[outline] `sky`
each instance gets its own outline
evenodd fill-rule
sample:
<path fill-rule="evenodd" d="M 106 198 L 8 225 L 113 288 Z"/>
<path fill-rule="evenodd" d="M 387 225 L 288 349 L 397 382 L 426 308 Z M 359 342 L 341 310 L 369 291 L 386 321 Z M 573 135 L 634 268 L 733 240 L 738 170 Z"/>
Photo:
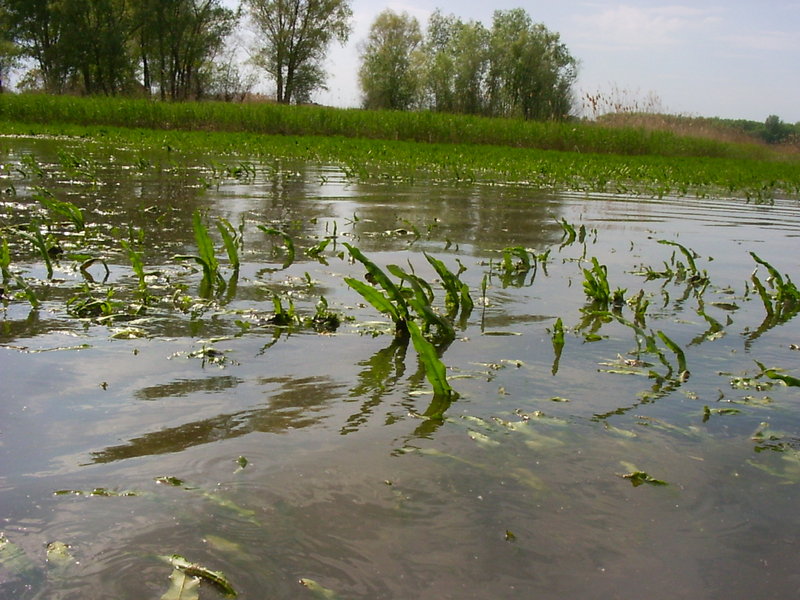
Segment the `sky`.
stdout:
<path fill-rule="evenodd" d="M 424 27 L 430 14 L 438 8 L 465 21 L 476 20 L 490 28 L 494 10 L 523 9 L 535 20 L 558 34 L 580 66 L 575 89 L 577 97 L 600 92 L 606 97 L 616 96 L 629 104 L 660 107 L 660 112 L 762 121 L 774 113 L 787 123 L 800 123 L 800 0 L 775 1 L 769 0 L 622 1 L 593 0 L 487 1 L 454 0 L 387 2 L 352 0 L 353 30 L 346 46 L 334 45 L 329 49 L 327 91 L 316 94 L 316 102 L 347 108 L 361 105 L 356 73 L 359 65 L 358 44 L 364 41 L 377 14 L 386 8 L 416 16 Z"/>

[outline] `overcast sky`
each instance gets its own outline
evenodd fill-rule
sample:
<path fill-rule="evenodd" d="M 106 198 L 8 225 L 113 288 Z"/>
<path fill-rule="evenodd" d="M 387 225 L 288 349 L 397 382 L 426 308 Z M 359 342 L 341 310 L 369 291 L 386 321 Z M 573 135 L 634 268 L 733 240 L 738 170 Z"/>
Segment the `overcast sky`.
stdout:
<path fill-rule="evenodd" d="M 349 107 L 360 105 L 356 73 L 358 66 L 358 43 L 364 40 L 376 15 L 386 8 L 415 15 L 423 26 L 436 8 L 465 20 L 477 20 L 490 28 L 493 11 L 522 8 L 536 21 L 557 33 L 580 64 L 577 92 L 609 92 L 614 88 L 626 92 L 626 98 L 644 101 L 651 92 L 659 99 L 664 111 L 695 116 L 714 116 L 762 121 L 772 113 L 791 123 L 800 122 L 800 0 L 738 0 L 652 1 L 566 0 L 532 1 L 408 0 L 404 2 L 383 2 L 352 0 L 353 32 L 347 45 L 330 48 L 328 92 L 318 94 L 316 100 L 325 104 Z"/>

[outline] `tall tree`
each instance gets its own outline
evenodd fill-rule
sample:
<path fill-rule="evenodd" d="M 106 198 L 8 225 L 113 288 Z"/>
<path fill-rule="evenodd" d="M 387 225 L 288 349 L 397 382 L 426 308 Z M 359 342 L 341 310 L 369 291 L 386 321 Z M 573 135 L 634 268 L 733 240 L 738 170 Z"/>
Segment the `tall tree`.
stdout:
<path fill-rule="evenodd" d="M 383 109 L 406 110 L 418 103 L 421 86 L 421 69 L 422 57 L 418 51 L 422 38 L 419 21 L 406 13 L 398 14 L 388 9 L 378 15 L 372 25 L 367 39 L 361 49 L 361 66 L 359 70 L 359 81 L 363 96 L 363 107 L 370 109 Z"/>
<path fill-rule="evenodd" d="M 10 71 L 18 64 L 21 50 L 14 42 L 10 34 L 9 20 L 9 16 L 6 8 L 4 2 L 0 1 L 0 93 L 4 92 L 8 84 L 8 79 Z"/>
<path fill-rule="evenodd" d="M 70 71 L 75 85 L 80 81 L 80 89 L 87 94 L 97 94 L 114 95 L 129 90 L 134 83 L 134 64 L 129 45 L 132 34 L 130 2 L 123 0 L 67 0 L 62 3 L 60 15 L 68 26 L 63 35 L 63 44 L 68 54 Z"/>
<path fill-rule="evenodd" d="M 563 119 L 568 116 L 572 106 L 571 89 L 577 74 L 577 62 L 571 55 L 557 33 L 551 32 L 542 24 L 535 24 L 523 9 L 495 11 L 489 44 L 490 62 L 488 81 L 488 97 L 490 109 L 493 114 L 505 116 L 518 116 L 528 119 Z"/>
<path fill-rule="evenodd" d="M 330 43 L 335 40 L 344 43 L 348 39 L 351 29 L 350 22 L 352 11 L 347 0 L 244 0 L 252 20 L 261 36 L 254 54 L 255 63 L 267 71 L 276 82 L 276 96 L 279 103 L 303 102 L 308 101 L 313 90 L 324 87 L 326 74 L 322 66 Z"/>
<path fill-rule="evenodd" d="M 138 40 L 137 45 L 143 85 L 149 93 L 156 92 L 163 99 L 179 100 L 196 99 L 203 97 L 206 91 L 214 58 L 222 51 L 226 38 L 235 25 L 237 13 L 221 5 L 220 0 L 137 0 L 135 18 Z"/>
<path fill-rule="evenodd" d="M 20 48 L 23 54 L 33 59 L 38 66 L 39 73 L 46 91 L 58 93 L 65 91 L 70 73 L 70 53 L 63 39 L 67 26 L 63 12 L 65 0 L 2 0 L 7 17 L 8 35 Z"/>
<path fill-rule="evenodd" d="M 438 10 L 430 16 L 427 31 L 427 38 L 424 45 L 426 104 L 436 111 L 456 112 L 478 114 L 484 112 L 485 98 L 484 84 L 488 67 L 488 31 L 478 22 L 464 23 L 453 15 L 445 16 Z"/>

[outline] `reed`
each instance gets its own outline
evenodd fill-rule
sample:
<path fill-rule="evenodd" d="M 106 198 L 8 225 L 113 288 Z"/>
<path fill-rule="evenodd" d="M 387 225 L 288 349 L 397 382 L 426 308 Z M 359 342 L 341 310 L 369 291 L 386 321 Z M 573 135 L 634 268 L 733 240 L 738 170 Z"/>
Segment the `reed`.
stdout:
<path fill-rule="evenodd" d="M 54 96 L 39 94 L 5 94 L 0 97 L 0 120 L 34 123 L 63 123 L 156 129 L 194 130 L 301 136 L 328 136 L 454 144 L 480 144 L 565 151 L 635 155 L 746 157 L 766 158 L 775 155 L 768 149 L 756 144 L 733 143 L 680 135 L 671 132 L 640 127 L 605 127 L 591 122 L 544 122 L 427 112 L 372 111 L 311 106 L 289 106 L 270 103 L 236 104 L 217 102 L 162 103 L 143 99 L 92 97 Z"/>

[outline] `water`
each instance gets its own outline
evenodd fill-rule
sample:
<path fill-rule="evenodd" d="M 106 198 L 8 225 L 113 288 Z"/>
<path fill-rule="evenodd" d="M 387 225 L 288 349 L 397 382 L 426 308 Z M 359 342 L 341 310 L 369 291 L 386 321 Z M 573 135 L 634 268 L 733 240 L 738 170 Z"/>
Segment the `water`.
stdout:
<path fill-rule="evenodd" d="M 37 311 L 23 298 L 5 298 L 0 316 L 0 502 L 7 545 L 0 552 L 0 598 L 158 598 L 167 591 L 172 567 L 160 557 L 177 554 L 226 576 L 242 598 L 314 598 L 298 581 L 307 578 L 345 598 L 786 598 L 800 590 L 794 550 L 798 529 L 798 390 L 765 377 L 756 361 L 798 377 L 798 320 L 770 324 L 750 274 L 766 283 L 770 274 L 749 255 L 750 250 L 796 280 L 800 211 L 795 200 L 757 207 L 738 199 L 655 199 L 549 193 L 520 187 L 351 181 L 333 167 L 265 161 L 239 177 L 206 158 L 84 146 L 77 142 L 6 138 L 2 188 L 10 188 L 0 207 L 14 272 L 25 276 L 43 303 Z M 419 418 L 431 402 L 430 388 L 412 345 L 393 340 L 391 324 L 345 284 L 343 277 L 363 278 L 363 266 L 348 259 L 343 242 L 355 245 L 380 266 L 397 263 L 433 283 L 436 278 L 422 251 L 442 260 L 467 283 L 476 306 L 442 356 L 458 396 L 441 421 Z M 607 267 L 609 282 L 631 298 L 642 288 L 650 303 L 640 332 L 653 338 L 661 355 L 647 351 L 627 305 L 619 319 L 590 312 L 582 284 L 592 256 Z M 200 298 L 200 272 L 173 256 L 196 253 L 191 214 L 205 210 L 228 287 L 211 300 Z M 308 318 L 322 295 L 344 321 L 334 333 L 272 326 L 273 293 Z M 12 228 L 36 218 L 49 223 L 66 256 L 55 262 L 52 280 L 32 247 Z M 88 234 L 46 214 L 32 198 L 38 185 L 83 208 Z M 244 245 L 238 279 L 229 268 L 213 223 L 218 216 L 243 229 Z M 657 241 L 672 241 L 696 252 L 697 269 L 708 273 L 706 286 L 675 277 L 648 280 L 640 273 L 688 263 L 680 248 Z M 117 318 L 107 321 L 70 316 L 67 302 L 75 296 L 104 298 L 112 288 Z M 503 277 L 503 249 L 514 245 L 550 255 L 533 270 Z M 151 305 L 136 315 L 138 281 L 119 240 L 130 239 L 143 254 Z M 290 233 L 297 251 L 290 266 L 280 238 L 262 233 L 259 223 Z M 70 545 L 66 566 L 47 559 L 46 547 L 56 541 Z M 556 370 L 552 331 L 560 316 L 566 341 Z M 561 221 L 585 228 L 585 240 L 566 244 Z M 656 335 L 659 330 L 684 351 L 688 373 L 680 373 L 678 356 Z M 89 268 L 94 284 L 80 273 L 78 254 L 105 259 Z M 319 262 L 303 252 L 330 238 Z M 221 595 L 206 582 L 201 598 Z M 33 155 L 43 174 L 39 178 L 25 155 Z M 653 478 L 634 487 L 636 471 Z M 66 153 L 86 160 L 77 169 Z M 434 283 L 439 307 L 445 293 Z"/>

